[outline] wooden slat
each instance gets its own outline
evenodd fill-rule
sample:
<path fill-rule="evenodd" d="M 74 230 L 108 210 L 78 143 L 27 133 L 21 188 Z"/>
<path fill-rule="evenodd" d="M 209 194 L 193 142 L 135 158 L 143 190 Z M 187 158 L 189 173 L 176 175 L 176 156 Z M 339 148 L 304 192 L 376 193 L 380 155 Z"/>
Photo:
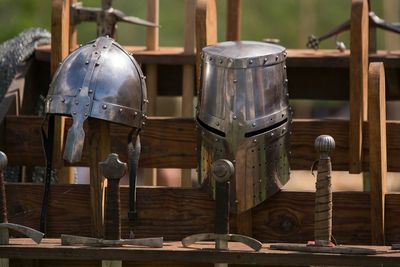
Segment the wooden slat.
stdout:
<path fill-rule="evenodd" d="M 141 158 L 139 163 L 140 167 L 175 168 L 196 168 L 196 133 L 193 119 L 177 118 L 149 118 L 141 134 L 142 146 Z M 333 170 L 348 170 L 348 145 L 349 125 L 348 121 L 332 120 L 294 120 L 292 124 L 291 149 L 291 170 L 309 170 L 316 156 L 313 146 L 316 136 L 323 134 L 329 134 L 333 136 L 336 142 L 336 148 L 332 155 Z M 7 116 L 5 123 L 5 152 L 7 153 L 10 165 L 44 165 L 44 158 L 40 135 L 40 128 L 43 118 L 31 116 Z M 400 155 L 400 122 L 394 121 L 387 121 L 388 157 L 388 171 L 400 171 L 400 165 L 399 161 Z M 118 153 L 123 161 L 127 162 L 127 138 L 130 128 L 117 125 L 111 125 L 111 142 L 112 152 Z M 364 158 L 363 165 L 363 170 L 368 170 L 368 143 L 366 142 L 363 147 Z M 88 166 L 88 152 L 85 145 L 81 163 L 77 163 L 78 166 Z M 368 124 L 364 123 L 364 138 L 368 141 Z M 71 123 L 68 119 L 67 129 Z M 89 144 L 86 139 L 85 144 Z"/>
<path fill-rule="evenodd" d="M 227 1 L 227 23 L 226 40 L 229 41 L 236 41 L 240 40 L 241 20 L 241 0 L 229 0 L 231 1 Z"/>
<path fill-rule="evenodd" d="M 267 266 L 308 266 L 312 265 L 335 266 L 391 266 L 398 266 L 400 262 L 400 252 L 388 253 L 389 247 L 366 246 L 366 248 L 374 249 L 383 253 L 376 255 L 351 255 L 308 253 L 300 253 L 296 252 L 272 250 L 268 249 L 270 244 L 264 244 L 262 249 L 257 254 L 240 244 L 232 242 L 228 243 L 232 250 L 228 251 L 223 250 L 217 251 L 211 249 L 213 245 L 210 241 L 197 245 L 192 248 L 184 248 L 179 241 L 171 242 L 166 243 L 164 248 L 155 249 L 155 248 L 120 247 L 112 248 L 93 248 L 81 246 L 60 246 L 60 240 L 45 239 L 42 245 L 38 246 L 26 239 L 13 239 L 12 242 L 16 245 L 4 246 L 0 247 L 0 254 L 21 259 L 32 257 L 40 259 L 79 260 L 104 260 L 104 259 L 146 262 L 147 264 L 157 261 L 178 262 L 178 266 L 182 266 L 181 263 L 190 262 L 195 265 L 207 263 L 225 262 L 231 264 L 253 264 Z"/>
<path fill-rule="evenodd" d="M 199 189 L 193 188 L 186 188 L 138 187 L 138 220 L 133 230 L 137 237 L 163 236 L 167 240 L 180 240 L 187 235 L 206 232 L 213 232 L 214 228 L 215 204 L 208 194 Z M 311 192 L 280 192 L 260 205 L 253 209 L 253 219 L 252 228 L 254 237 L 264 242 L 298 242 L 302 243 L 313 239 L 313 217 L 315 194 Z M 58 237 L 61 233 L 91 236 L 90 200 L 89 195 L 90 189 L 89 185 L 54 185 L 51 190 L 52 200 L 49 207 L 48 220 L 48 237 Z M 371 237 L 370 226 L 370 197 L 368 192 L 333 192 L 333 235 L 340 244 L 370 244 Z M 6 184 L 9 221 L 32 227 L 38 228 L 43 189 L 41 184 Z M 400 231 L 398 227 L 400 198 L 400 194 L 386 194 L 386 216 L 391 219 L 386 221 L 386 237 L 388 242 L 394 242 L 400 240 Z M 128 237 L 129 231 L 127 216 L 129 188 L 122 186 L 121 191 L 122 237 Z M 237 232 L 235 220 L 231 220 L 231 233 Z"/>
<path fill-rule="evenodd" d="M 372 244 L 379 245 L 385 245 L 385 202 L 384 204 L 387 182 L 387 157 L 386 153 L 387 149 L 386 134 L 386 110 L 385 87 L 385 75 L 383 63 L 371 63 L 369 68 L 368 95 L 369 146 L 369 154 L 370 162 L 369 166 L 370 174 L 371 213 L 371 230 Z"/>
<path fill-rule="evenodd" d="M 360 173 L 362 170 L 362 151 L 363 139 L 362 125 L 364 120 L 366 120 L 367 102 L 368 62 L 368 32 L 369 28 L 368 13 L 368 4 L 367 0 L 352 0 L 351 16 L 350 47 L 351 52 L 350 57 L 350 99 L 350 112 L 349 155 L 349 169 L 350 173 Z"/>

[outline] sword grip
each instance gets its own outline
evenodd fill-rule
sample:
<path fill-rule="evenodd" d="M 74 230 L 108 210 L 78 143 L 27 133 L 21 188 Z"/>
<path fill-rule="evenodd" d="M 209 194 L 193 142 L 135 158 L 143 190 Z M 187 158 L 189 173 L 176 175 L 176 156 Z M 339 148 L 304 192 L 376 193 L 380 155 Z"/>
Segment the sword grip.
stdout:
<path fill-rule="evenodd" d="M 334 139 L 330 136 L 326 135 L 320 135 L 315 142 L 315 149 L 319 152 L 320 156 L 318 161 L 315 203 L 314 236 L 316 245 L 329 245 L 331 240 L 332 230 L 332 201 L 331 178 L 331 160 L 329 154 L 334 149 L 335 145 Z"/>
<path fill-rule="evenodd" d="M 121 239 L 120 212 L 120 193 L 119 182 L 121 178 L 125 175 L 127 169 L 127 165 L 119 160 L 118 155 L 112 152 L 104 162 L 100 162 L 99 165 L 100 170 L 104 177 L 107 179 L 108 183 L 106 194 L 105 222 L 105 239 L 110 240 L 117 240 Z"/>
<path fill-rule="evenodd" d="M 6 196 L 4 180 L 4 169 L 7 165 L 8 161 L 6 154 L 0 151 L 0 223 L 6 223 L 8 222 L 7 213 Z"/>
<path fill-rule="evenodd" d="M 112 240 L 117 240 L 121 239 L 120 213 L 120 196 L 119 179 L 108 179 L 107 193 L 106 198 L 105 224 L 105 239 Z"/>

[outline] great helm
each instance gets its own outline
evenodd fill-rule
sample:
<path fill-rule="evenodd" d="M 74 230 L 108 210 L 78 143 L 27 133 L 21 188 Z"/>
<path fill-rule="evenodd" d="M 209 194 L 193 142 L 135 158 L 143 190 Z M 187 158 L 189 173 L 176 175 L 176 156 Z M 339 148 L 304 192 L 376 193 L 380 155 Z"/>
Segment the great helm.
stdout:
<path fill-rule="evenodd" d="M 257 205 L 277 192 L 289 179 L 290 174 L 288 155 L 291 113 L 288 103 L 288 85 L 285 62 L 286 54 L 285 48 L 278 45 L 249 41 L 225 42 L 202 48 L 201 84 L 196 121 L 199 129 L 199 144 L 198 153 L 199 179 L 210 191 L 215 196 L 215 182 L 210 173 L 210 167 L 217 159 L 227 159 L 233 162 L 235 167 L 235 173 L 231 181 L 231 201 L 230 205 L 233 212 L 241 213 Z"/>
<path fill-rule="evenodd" d="M 73 117 L 73 123 L 68 132 L 64 153 L 64 159 L 71 162 L 75 162 L 81 160 L 84 139 L 83 122 L 90 117 L 141 129 L 145 116 L 147 100 L 145 78 L 138 64 L 132 56 L 128 53 L 114 40 L 108 37 L 100 37 L 74 50 L 61 64 L 54 75 L 46 101 L 46 112 L 50 114 L 69 115 Z"/>

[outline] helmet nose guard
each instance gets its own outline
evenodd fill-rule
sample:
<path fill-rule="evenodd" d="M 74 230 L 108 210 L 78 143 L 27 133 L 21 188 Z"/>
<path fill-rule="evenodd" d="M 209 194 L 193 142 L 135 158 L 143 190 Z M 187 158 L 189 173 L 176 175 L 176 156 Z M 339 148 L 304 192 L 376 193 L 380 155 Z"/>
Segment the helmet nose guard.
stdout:
<path fill-rule="evenodd" d="M 76 162 L 81 159 L 85 136 L 83 128 L 84 121 L 90 117 L 104 120 L 140 129 L 146 116 L 146 106 L 147 100 L 145 78 L 138 64 L 132 56 L 128 53 L 114 40 L 108 37 L 100 37 L 73 51 L 61 64 L 55 74 L 46 100 L 46 113 L 51 114 L 72 116 L 73 123 L 67 134 L 64 152 L 64 159 L 70 162 Z"/>

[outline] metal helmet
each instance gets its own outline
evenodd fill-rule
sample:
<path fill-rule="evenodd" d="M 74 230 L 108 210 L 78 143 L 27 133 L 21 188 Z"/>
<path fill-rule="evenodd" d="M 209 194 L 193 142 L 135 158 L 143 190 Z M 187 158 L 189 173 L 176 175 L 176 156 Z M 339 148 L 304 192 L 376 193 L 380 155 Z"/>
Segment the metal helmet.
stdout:
<path fill-rule="evenodd" d="M 291 113 L 288 103 L 288 90 L 285 61 L 286 55 L 285 48 L 278 45 L 249 41 L 239 41 L 237 42 L 224 42 L 203 48 L 202 53 L 201 84 L 196 121 L 199 129 L 199 146 L 198 151 L 199 173 L 199 180 L 215 195 L 215 183 L 210 172 L 211 165 L 218 159 L 227 159 L 233 162 L 235 166 L 235 173 L 231 179 L 231 201 L 230 205 L 233 212 L 241 213 L 257 205 L 277 192 L 289 179 L 289 163 L 288 154 L 291 117 Z"/>
<path fill-rule="evenodd" d="M 83 123 L 89 117 L 134 127 L 140 129 L 145 118 L 147 100 L 145 78 L 138 64 L 132 56 L 128 53 L 114 40 L 108 37 L 100 37 L 74 50 L 61 64 L 54 75 L 46 101 L 46 112 L 50 114 L 63 115 L 71 115 L 74 121 L 68 132 L 63 158 L 71 162 L 75 162 L 80 160 L 82 153 L 84 138 Z"/>

